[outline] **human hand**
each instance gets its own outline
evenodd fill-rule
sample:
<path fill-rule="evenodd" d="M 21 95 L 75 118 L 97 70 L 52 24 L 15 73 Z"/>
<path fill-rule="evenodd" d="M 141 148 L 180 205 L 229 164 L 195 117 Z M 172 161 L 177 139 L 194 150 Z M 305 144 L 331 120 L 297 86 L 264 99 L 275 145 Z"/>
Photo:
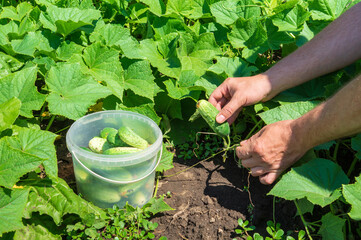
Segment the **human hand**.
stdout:
<path fill-rule="evenodd" d="M 251 170 L 251 175 L 255 177 L 259 177 L 260 182 L 263 184 L 272 184 L 279 176 L 283 171 L 292 165 L 303 156 L 308 149 L 306 142 L 296 129 L 293 124 L 295 120 L 286 120 L 267 125 L 249 139 L 241 142 L 239 147 L 236 148 L 236 154 L 241 161 L 243 166 Z"/>
<path fill-rule="evenodd" d="M 257 75 L 250 77 L 245 77 L 227 78 L 221 85 L 216 88 L 210 96 L 209 102 L 213 104 L 220 112 L 217 116 L 216 120 L 219 124 L 227 120 L 229 124 L 233 123 L 236 118 L 241 110 L 243 106 L 246 106 L 254 104 L 258 102 L 267 100 L 271 97 L 274 97 L 269 95 L 271 88 L 271 86 L 266 75 Z"/>

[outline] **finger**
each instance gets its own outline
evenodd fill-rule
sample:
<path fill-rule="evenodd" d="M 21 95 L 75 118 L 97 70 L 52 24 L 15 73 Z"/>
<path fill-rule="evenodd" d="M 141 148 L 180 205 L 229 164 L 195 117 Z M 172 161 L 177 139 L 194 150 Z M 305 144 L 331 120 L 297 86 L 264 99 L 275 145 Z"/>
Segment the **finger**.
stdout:
<path fill-rule="evenodd" d="M 251 140 L 246 140 L 241 142 L 239 147 L 236 148 L 236 153 L 239 159 L 247 159 L 251 157 L 252 157 L 252 153 L 253 153 Z"/>
<path fill-rule="evenodd" d="M 239 101 L 235 98 L 233 97 L 221 110 L 219 114 L 217 115 L 216 120 L 218 123 L 222 123 L 228 119 L 230 117 L 242 106 Z"/>
<path fill-rule="evenodd" d="M 227 120 L 229 124 L 231 124 L 235 121 L 239 114 L 242 109 L 243 108 L 240 108 Z"/>
<path fill-rule="evenodd" d="M 254 167 L 252 168 L 251 169 L 251 175 L 255 177 L 261 176 L 265 174 L 266 174 L 266 170 L 262 167 Z"/>
<path fill-rule="evenodd" d="M 251 158 L 247 158 L 249 159 L 245 159 L 241 160 L 242 166 L 246 168 L 252 168 L 250 169 L 257 167 L 253 159 Z"/>
<path fill-rule="evenodd" d="M 267 173 L 259 177 L 259 179 L 262 184 L 269 185 L 271 184 L 276 180 L 280 173 L 276 172 L 271 172 Z"/>

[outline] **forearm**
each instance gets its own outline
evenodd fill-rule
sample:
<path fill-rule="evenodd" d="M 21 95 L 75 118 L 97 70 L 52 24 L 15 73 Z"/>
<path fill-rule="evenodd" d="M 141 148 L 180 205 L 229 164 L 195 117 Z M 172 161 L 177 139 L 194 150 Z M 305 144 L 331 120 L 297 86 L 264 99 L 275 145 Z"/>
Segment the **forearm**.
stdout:
<path fill-rule="evenodd" d="M 361 75 L 360 75 L 349 83 L 331 98 L 303 116 L 293 122 L 293 127 L 296 136 L 299 136 L 301 143 L 308 149 L 328 141 L 352 135 L 361 132 Z"/>
<path fill-rule="evenodd" d="M 271 91 L 267 99 L 271 98 L 280 92 L 289 88 L 293 87 L 320 76 L 340 69 L 348 65 L 361 58 L 361 2 L 350 9 L 330 24 L 310 41 L 285 58 L 280 61 L 266 72 L 264 74 L 268 79 Z"/>

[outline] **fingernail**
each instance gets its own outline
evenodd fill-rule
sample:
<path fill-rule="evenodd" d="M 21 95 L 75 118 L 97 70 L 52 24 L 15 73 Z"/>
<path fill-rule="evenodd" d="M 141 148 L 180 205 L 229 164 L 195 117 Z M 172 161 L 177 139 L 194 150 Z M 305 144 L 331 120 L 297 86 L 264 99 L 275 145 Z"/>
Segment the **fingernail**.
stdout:
<path fill-rule="evenodd" d="M 216 117 L 216 121 L 220 123 L 224 122 L 225 120 L 225 116 L 221 115 L 219 115 Z"/>

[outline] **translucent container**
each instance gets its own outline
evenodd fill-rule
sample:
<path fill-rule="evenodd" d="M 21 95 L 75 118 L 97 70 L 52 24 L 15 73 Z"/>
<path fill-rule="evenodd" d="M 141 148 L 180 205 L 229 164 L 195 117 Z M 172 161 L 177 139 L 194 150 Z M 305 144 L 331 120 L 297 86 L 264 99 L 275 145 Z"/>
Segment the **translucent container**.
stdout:
<path fill-rule="evenodd" d="M 162 140 L 163 136 L 161 131 L 155 122 L 146 116 L 137 113 L 125 111 L 117 111 L 103 111 L 87 115 L 77 120 L 70 128 L 67 133 L 66 138 L 67 147 L 72 154 L 74 169 L 78 192 L 86 199 L 103 208 L 111 207 L 115 204 L 122 208 L 126 202 L 134 206 L 143 206 L 152 196 L 154 185 L 155 171 L 161 157 L 162 151 Z M 140 136 L 148 141 L 151 145 L 147 148 L 139 152 L 123 155 L 106 155 L 94 153 L 81 148 L 88 147 L 89 140 L 95 136 L 99 136 L 102 129 L 106 127 L 111 127 L 117 129 L 123 126 L 127 126 Z"/>

